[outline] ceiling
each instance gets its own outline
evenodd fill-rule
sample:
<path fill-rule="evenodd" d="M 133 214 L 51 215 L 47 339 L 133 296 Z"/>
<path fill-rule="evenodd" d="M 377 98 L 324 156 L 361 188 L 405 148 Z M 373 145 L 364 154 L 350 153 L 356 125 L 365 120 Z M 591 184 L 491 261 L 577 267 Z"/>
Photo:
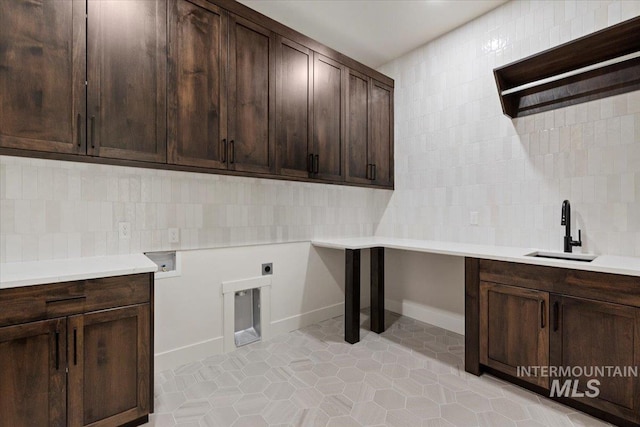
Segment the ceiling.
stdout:
<path fill-rule="evenodd" d="M 373 68 L 376 68 L 457 27 L 485 13 L 506 2 L 508 0 L 238 0 L 243 4 Z"/>

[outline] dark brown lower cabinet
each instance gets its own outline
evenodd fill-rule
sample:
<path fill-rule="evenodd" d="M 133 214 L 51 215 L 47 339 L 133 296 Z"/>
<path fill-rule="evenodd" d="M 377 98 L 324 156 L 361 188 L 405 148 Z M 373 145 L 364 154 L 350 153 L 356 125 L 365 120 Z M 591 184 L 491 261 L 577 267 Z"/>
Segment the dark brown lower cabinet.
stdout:
<path fill-rule="evenodd" d="M 0 427 L 24 427 L 41 426 L 62 427 L 67 425 L 66 410 L 66 357 L 65 353 L 66 343 L 66 319 L 54 319 L 0 328 Z"/>
<path fill-rule="evenodd" d="M 153 273 L 74 282 L 6 289 L 0 289 L 0 309 L 12 305 L 23 307 L 19 324 L 12 324 L 17 314 L 8 309 L 0 312 L 0 335 L 0 427 L 31 427 L 35 426 L 72 427 L 113 427 L 125 425 L 142 424 L 153 410 L 153 353 Z"/>
<path fill-rule="evenodd" d="M 480 350 L 480 363 L 514 376 L 518 374 L 518 367 L 539 366 L 547 366 L 549 359 L 549 342 L 548 311 L 549 293 L 485 282 L 480 282 L 480 329 L 481 333 Z M 522 377 L 524 380 L 543 387 L 548 387 L 549 381 L 547 377 L 540 376 Z"/>
<path fill-rule="evenodd" d="M 69 355 L 69 422 L 70 426 L 108 426 L 119 425 L 149 414 L 150 395 L 149 382 L 150 373 L 149 324 L 149 304 L 145 304 L 102 311 L 70 317 L 68 329 Z"/>
<path fill-rule="evenodd" d="M 560 384 L 565 386 L 567 380 L 575 382 L 576 390 L 580 393 L 584 393 L 585 397 L 572 397 L 584 404 L 616 415 L 620 417 L 640 421 L 640 378 L 633 376 L 617 376 L 607 372 L 606 367 L 618 367 L 622 369 L 633 367 L 640 370 L 640 308 L 563 296 L 552 295 L 552 300 L 554 315 L 551 337 L 551 364 L 555 366 L 572 367 L 599 367 L 601 372 L 583 372 L 582 376 L 559 377 Z M 590 380 L 598 381 L 590 384 L 598 390 L 598 396 L 589 397 L 594 391 L 587 386 Z"/>
<path fill-rule="evenodd" d="M 515 382 L 536 392 L 618 425 L 629 426 L 640 426 L 640 299 L 640 277 L 496 261 L 468 259 L 466 263 L 466 315 L 476 321 L 466 322 L 465 370 L 475 374 L 487 371 Z"/>

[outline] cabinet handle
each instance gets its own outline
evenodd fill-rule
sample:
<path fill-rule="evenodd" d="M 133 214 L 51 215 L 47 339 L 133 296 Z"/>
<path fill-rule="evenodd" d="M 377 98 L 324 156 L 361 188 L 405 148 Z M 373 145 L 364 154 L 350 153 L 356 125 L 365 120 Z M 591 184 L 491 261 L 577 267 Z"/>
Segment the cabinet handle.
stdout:
<path fill-rule="evenodd" d="M 554 302 L 553 311 L 554 318 L 553 322 L 554 322 L 553 326 L 553 330 L 554 332 L 558 331 L 559 327 L 559 304 L 556 300 L 556 302 Z"/>
<path fill-rule="evenodd" d="M 366 169 L 366 179 L 370 179 L 370 172 L 371 164 L 367 164 Z"/>
<path fill-rule="evenodd" d="M 73 350 L 74 354 L 73 358 L 74 362 L 74 365 L 77 365 L 77 328 L 74 328 L 73 333 Z"/>
<path fill-rule="evenodd" d="M 542 329 L 544 329 L 546 325 L 545 318 L 545 300 L 540 300 L 540 315 L 541 323 L 540 325 Z"/>
<path fill-rule="evenodd" d="M 372 164 L 372 178 L 370 179 L 375 180 L 376 180 L 377 171 L 376 168 L 376 164 Z"/>
<path fill-rule="evenodd" d="M 91 147 L 94 148 L 95 148 L 95 116 L 91 116 L 91 120 L 90 118 L 91 124 Z"/>
<path fill-rule="evenodd" d="M 316 154 L 315 157 L 314 168 L 313 173 L 317 174 L 319 171 L 319 155 Z"/>
<path fill-rule="evenodd" d="M 236 141 L 232 140 L 230 142 L 230 162 L 232 165 L 235 161 L 235 142 Z"/>
<path fill-rule="evenodd" d="M 86 299 L 86 296 L 82 295 L 78 296 L 71 296 L 67 298 L 54 299 L 48 300 L 45 301 L 46 304 L 50 304 L 61 303 L 65 302 L 78 301 L 84 299 Z"/>
<path fill-rule="evenodd" d="M 81 114 L 78 114 L 77 117 L 77 140 L 78 138 L 77 145 L 79 147 L 81 147 L 82 137 L 81 126 L 82 122 L 82 118 Z"/>
<path fill-rule="evenodd" d="M 58 370 L 59 370 L 59 335 L 60 335 L 58 331 L 56 331 L 55 334 L 55 369 Z"/>
<path fill-rule="evenodd" d="M 226 163 L 227 151 L 227 142 L 226 138 L 222 140 L 222 162 L 225 163 Z"/>
<path fill-rule="evenodd" d="M 313 154 L 309 154 L 308 159 L 307 169 L 309 173 L 313 173 Z"/>

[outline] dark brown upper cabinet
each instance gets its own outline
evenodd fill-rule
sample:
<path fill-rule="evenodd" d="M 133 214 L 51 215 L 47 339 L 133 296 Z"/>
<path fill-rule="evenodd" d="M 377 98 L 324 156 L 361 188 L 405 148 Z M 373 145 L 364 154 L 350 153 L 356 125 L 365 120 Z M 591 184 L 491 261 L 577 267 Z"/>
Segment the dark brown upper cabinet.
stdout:
<path fill-rule="evenodd" d="M 346 122 L 347 158 L 346 165 L 348 182 L 364 184 L 372 184 L 383 187 L 393 188 L 394 177 L 393 112 L 393 88 L 354 70 L 349 70 L 347 82 L 347 107 Z"/>
<path fill-rule="evenodd" d="M 162 0 L 133 0 L 129 1 L 88 1 L 88 63 L 88 153 L 95 156 L 153 162 L 166 162 L 166 24 L 167 2 Z"/>
<path fill-rule="evenodd" d="M 0 3 L 0 154 L 212 173 L 393 188 L 393 80 L 233 0 L 95 0 L 41 1 L 15 0 Z"/>
<path fill-rule="evenodd" d="M 313 81 L 313 124 L 312 155 L 314 156 L 312 177 L 334 181 L 344 181 L 345 138 L 346 90 L 346 68 L 341 64 L 331 59 L 314 52 Z"/>
<path fill-rule="evenodd" d="M 275 39 L 272 32 L 239 16 L 230 13 L 229 34 L 229 63 L 228 80 L 229 98 L 228 121 L 229 142 L 228 163 L 230 169 L 238 171 L 264 173 L 275 173 Z"/>
<path fill-rule="evenodd" d="M 259 173 L 274 173 L 275 166 L 275 39 L 270 31 L 203 0 L 171 0 L 169 16 L 169 105 L 168 142 L 169 162 L 174 164 Z"/>
<path fill-rule="evenodd" d="M 0 87 L 2 94 L 0 121 L 0 147 L 71 154 L 86 154 L 108 158 L 162 162 L 166 160 L 165 64 L 166 60 L 166 2 L 161 0 L 103 1 L 73 1 L 36 2 L 20 1 L 2 2 L 0 10 Z"/>
<path fill-rule="evenodd" d="M 227 105 L 226 86 L 228 19 L 227 12 L 206 1 L 175 0 L 170 2 L 169 11 L 169 34 L 168 121 L 167 125 L 168 137 L 168 161 L 175 164 L 211 168 L 226 168 Z"/>
<path fill-rule="evenodd" d="M 640 59 L 637 55 L 640 51 L 640 16 L 623 22 L 495 69 L 494 74 L 504 114 L 513 118 L 538 113 L 640 89 Z"/>
<path fill-rule="evenodd" d="M 36 2 L 24 0 L 0 1 L 0 147 L 74 154 L 85 153 L 84 124 L 85 116 L 85 62 L 86 6 L 85 1 L 62 1 Z"/>
<path fill-rule="evenodd" d="M 394 113 L 393 104 L 394 106 L 393 88 L 387 85 L 372 79 L 371 83 L 369 131 L 370 129 L 369 157 L 370 167 L 369 178 L 373 184 L 386 187 L 393 187 L 394 181 L 394 126 L 393 121 Z"/>
<path fill-rule="evenodd" d="M 276 48 L 276 123 L 277 151 L 277 169 L 279 174 L 287 176 L 300 177 L 308 177 L 313 173 L 314 160 L 311 148 L 312 142 L 313 86 L 312 82 L 313 70 L 313 53 L 310 49 L 282 37 L 278 37 Z"/>
<path fill-rule="evenodd" d="M 347 86 L 346 143 L 348 149 L 346 164 L 346 179 L 350 182 L 365 184 L 370 184 L 370 169 L 371 162 L 369 158 L 369 147 L 370 143 L 369 138 L 370 79 L 365 75 L 353 70 L 349 70 L 348 75 Z"/>

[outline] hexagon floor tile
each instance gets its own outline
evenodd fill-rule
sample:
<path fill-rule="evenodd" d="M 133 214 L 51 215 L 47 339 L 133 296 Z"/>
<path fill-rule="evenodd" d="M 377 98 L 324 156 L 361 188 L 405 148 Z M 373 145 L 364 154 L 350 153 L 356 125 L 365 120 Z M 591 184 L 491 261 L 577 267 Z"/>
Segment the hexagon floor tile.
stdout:
<path fill-rule="evenodd" d="M 155 373 L 155 411 L 146 427 L 317 426 L 452 426 L 603 426 L 609 425 L 598 420 L 486 374 L 478 378 L 464 371 L 464 336 L 390 312 L 386 313 L 386 331 L 379 335 L 368 330 L 368 316 L 366 310 L 361 315 L 361 342 L 352 346 L 343 341 L 344 324 L 342 315 L 272 339 L 248 345 L 228 354 L 213 355 L 201 361 L 195 361 L 173 370 Z"/>

